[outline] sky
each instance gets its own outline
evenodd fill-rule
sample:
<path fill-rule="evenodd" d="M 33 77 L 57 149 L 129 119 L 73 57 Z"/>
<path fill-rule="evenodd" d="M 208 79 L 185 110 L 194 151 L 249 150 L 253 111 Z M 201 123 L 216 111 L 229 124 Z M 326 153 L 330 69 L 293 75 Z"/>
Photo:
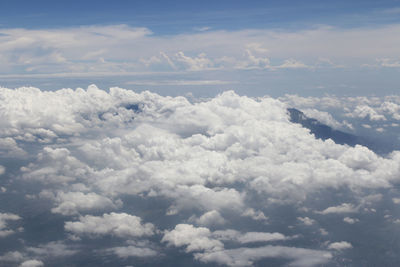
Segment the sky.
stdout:
<path fill-rule="evenodd" d="M 304 95 L 386 95 L 397 93 L 400 61 L 399 40 L 398 36 L 400 8 L 399 1 L 251 1 L 118 1 L 1 1 L 0 6 L 0 48 L 1 52 L 0 85 L 5 87 L 34 86 L 49 90 L 87 86 L 94 83 L 103 88 L 118 86 L 140 91 L 148 89 L 164 95 L 180 95 L 190 92 L 197 96 L 213 96 L 225 90 L 234 90 L 242 95 L 259 96 L 266 95 L 279 96 L 288 93 L 298 93 Z"/>
<path fill-rule="evenodd" d="M 0 266 L 20 267 L 165 266 L 225 266 L 229 267 L 286 266 L 304 267 L 323 266 L 398 266 L 400 243 L 400 100 L 399 91 L 400 49 L 400 1 L 50 1 L 17 1 L 0 1 Z"/>

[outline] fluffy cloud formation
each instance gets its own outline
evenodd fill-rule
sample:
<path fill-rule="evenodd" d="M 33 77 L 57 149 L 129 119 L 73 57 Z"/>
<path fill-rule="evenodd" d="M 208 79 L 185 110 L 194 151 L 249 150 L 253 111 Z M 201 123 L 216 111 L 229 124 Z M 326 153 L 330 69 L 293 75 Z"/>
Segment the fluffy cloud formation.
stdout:
<path fill-rule="evenodd" d="M 0 238 L 3 237 L 5 237 L 14 233 L 15 233 L 15 230 L 11 229 L 9 229 L 8 224 L 9 221 L 16 221 L 21 219 L 21 217 L 15 214 L 9 213 L 0 213 Z"/>
<path fill-rule="evenodd" d="M 99 236 L 104 235 L 112 235 L 123 238 L 129 237 L 133 237 L 150 236 L 154 234 L 154 226 L 150 223 L 142 224 L 139 217 L 130 215 L 125 213 L 113 213 L 108 214 L 104 214 L 100 217 L 88 215 L 79 218 L 79 221 L 75 222 L 69 221 L 65 223 L 65 230 L 73 233 L 77 235 Z"/>
<path fill-rule="evenodd" d="M 87 193 L 87 194 L 80 192 L 70 192 L 66 193 L 62 192 L 58 192 L 55 197 L 55 201 L 58 205 L 50 211 L 54 213 L 59 213 L 63 215 L 70 215 L 77 214 L 80 212 L 95 210 L 114 209 L 119 205 L 123 205 L 120 201 L 117 206 L 108 198 L 99 195 L 95 193 Z"/>
<path fill-rule="evenodd" d="M 161 241 L 179 247 L 186 246 L 186 252 L 196 252 L 194 255 L 196 259 L 206 263 L 213 262 L 233 266 L 251 266 L 253 262 L 265 258 L 282 258 L 291 261 L 290 265 L 297 266 L 312 266 L 328 262 L 332 256 L 329 252 L 280 246 L 242 247 L 234 249 L 225 249 L 222 241 L 233 241 L 242 244 L 261 242 L 283 241 L 289 238 L 279 233 L 271 233 L 253 232 L 241 233 L 231 229 L 220 231 L 211 232 L 208 228 L 200 227 L 197 228 L 191 225 L 185 224 L 178 224 L 173 231 L 167 231 Z"/>
<path fill-rule="evenodd" d="M 150 258 L 166 260 L 175 253 L 188 253 L 194 259 L 203 263 L 247 266 L 272 259 L 296 266 L 309 266 L 327 264 L 334 260 L 329 249 L 340 251 L 350 246 L 345 242 L 330 243 L 330 237 L 344 234 L 340 226 L 351 227 L 362 225 L 353 232 L 362 238 L 371 226 L 367 222 L 378 223 L 380 217 L 394 214 L 393 208 L 400 196 L 396 188 L 400 175 L 400 154 L 397 150 L 382 157 L 363 145 L 339 145 L 330 140 L 316 139 L 310 131 L 290 121 L 287 109 L 291 103 L 299 103 L 333 123 L 339 123 L 325 113 L 317 111 L 320 99 L 302 98 L 290 96 L 280 100 L 264 97 L 255 99 L 238 95 L 230 90 L 214 98 L 189 102 L 185 97 L 165 97 L 149 92 L 137 93 L 119 88 L 103 91 L 93 85 L 86 89 L 66 89 L 49 92 L 34 88 L 0 89 L 0 137 L 26 153 L 12 155 L 3 165 L 12 175 L 7 176 L 7 191 L 1 196 L 15 201 L 17 193 L 28 197 L 21 200 L 33 210 L 43 209 L 54 223 L 59 239 L 45 240 L 39 244 L 21 245 L 21 251 L 45 263 L 51 257 L 77 258 L 76 248 L 68 246 L 70 242 L 121 261 L 139 265 Z M 9 223 L 26 217 L 3 212 L 0 217 L 0 231 L 13 231 Z M 324 101 L 333 106 L 341 103 L 338 99 L 329 96 Z M 3 249 L 0 260 L 6 262 L 11 252 Z M 353 251 L 365 249 L 352 241 Z M 358 219 L 349 217 L 353 212 L 364 222 L 356 224 Z M 267 52 L 258 46 L 251 46 L 260 53 Z M 17 263 L 34 258 L 25 256 Z M 110 239 L 110 244 L 95 243 Z M 4 146 L 4 151 L 13 149 Z"/>
<path fill-rule="evenodd" d="M 251 266 L 256 261 L 267 258 L 282 258 L 290 261 L 289 266 L 316 266 L 327 263 L 332 257 L 331 253 L 324 251 L 317 251 L 313 250 L 280 246 L 263 246 L 265 247 L 232 249 L 208 253 L 199 253 L 194 256 L 199 260 L 205 262 L 213 262 L 230 266 Z"/>
<path fill-rule="evenodd" d="M 175 229 L 166 233 L 161 241 L 166 242 L 171 245 L 178 246 L 186 246 L 186 252 L 199 251 L 211 251 L 220 250 L 223 248 L 223 244 L 218 240 L 211 237 L 212 234 L 208 228 L 200 227 L 197 228 L 187 224 L 180 224 L 175 227 Z"/>
<path fill-rule="evenodd" d="M 366 127 L 372 128 L 368 123 L 373 124 L 376 128 L 381 127 L 385 128 L 390 127 L 397 127 L 396 122 L 400 120 L 400 98 L 395 95 L 379 97 L 339 97 L 335 96 L 313 97 L 303 97 L 296 95 L 287 95 L 279 99 L 291 106 L 301 109 L 304 113 L 310 117 L 315 118 L 324 123 L 334 128 L 348 129 L 352 130 L 353 129 L 352 125 L 347 121 L 350 120 L 359 126 L 362 124 Z M 336 114 L 336 117 L 342 118 L 343 122 L 339 122 L 333 118 L 331 114 L 332 112 Z"/>
<path fill-rule="evenodd" d="M 328 247 L 329 249 L 338 250 L 348 249 L 353 247 L 350 243 L 345 241 L 343 241 L 339 242 L 331 243 Z"/>

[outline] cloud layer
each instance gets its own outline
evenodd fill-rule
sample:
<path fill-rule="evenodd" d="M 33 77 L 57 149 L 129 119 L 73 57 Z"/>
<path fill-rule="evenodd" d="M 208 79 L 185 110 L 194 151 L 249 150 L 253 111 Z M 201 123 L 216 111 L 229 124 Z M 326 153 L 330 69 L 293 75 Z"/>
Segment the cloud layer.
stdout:
<path fill-rule="evenodd" d="M 174 261 L 177 266 L 184 264 L 177 255 L 189 254 L 189 259 L 205 264 L 221 264 L 231 266 L 249 266 L 256 263 L 277 262 L 294 266 L 308 266 L 327 265 L 349 260 L 358 261 L 357 255 L 367 252 L 367 248 L 362 245 L 365 231 L 383 224 L 396 225 L 395 201 L 400 195 L 396 188 L 400 175 L 400 154 L 397 150 L 383 157 L 361 145 L 351 147 L 317 139 L 306 129 L 290 121 L 287 110 L 289 101 L 306 102 L 305 99 L 290 97 L 281 100 L 265 97 L 254 99 L 228 91 L 214 98 L 192 103 L 183 97 L 164 97 L 147 91 L 140 94 L 116 87 L 104 92 L 93 85 L 86 89 L 66 89 L 50 92 L 34 88 L 0 89 L 0 137 L 8 144 L 0 148 L 1 156 L 11 162 L 10 166 L 5 164 L 1 196 L 9 200 L 21 193 L 26 198 L 17 200 L 23 205 L 35 205 L 46 210 L 47 220 L 55 220 L 54 228 L 59 234 L 39 242 L 30 240 L 31 245 L 16 242 L 18 250 L 12 251 L 2 248 L 0 261 L 7 262 L 13 261 L 24 266 L 49 264 L 64 256 L 64 262 L 84 256 L 78 253 L 76 247 L 81 247 L 86 254 L 92 253 L 137 266 L 149 261 Z M 0 214 L 0 233 L 6 233 L 1 238 L 30 238 L 31 226 L 45 219 L 32 216 L 22 210 L 18 213 L 12 210 Z M 354 235 L 344 235 L 353 228 Z M 383 240 L 388 237 L 383 234 L 378 237 Z M 62 249 L 71 253 L 59 253 Z"/>

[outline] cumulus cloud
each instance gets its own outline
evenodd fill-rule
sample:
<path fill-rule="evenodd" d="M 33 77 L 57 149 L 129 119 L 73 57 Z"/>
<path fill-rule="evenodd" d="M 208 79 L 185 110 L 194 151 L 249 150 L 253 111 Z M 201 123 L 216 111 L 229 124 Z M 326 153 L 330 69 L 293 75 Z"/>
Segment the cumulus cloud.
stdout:
<path fill-rule="evenodd" d="M 44 266 L 44 263 L 42 261 L 33 259 L 34 260 L 29 260 L 25 261 L 18 266 L 22 267 L 40 267 Z"/>
<path fill-rule="evenodd" d="M 87 235 L 93 237 L 105 235 L 111 235 L 123 238 L 147 236 L 150 236 L 154 234 L 155 229 L 153 224 L 149 223 L 142 224 L 141 219 L 142 218 L 124 213 L 115 213 L 113 212 L 109 214 L 103 214 L 103 216 L 90 216 L 92 215 L 81 216 L 78 221 L 67 221 L 65 224 L 65 230 L 78 235 Z"/>
<path fill-rule="evenodd" d="M 360 220 L 356 218 L 346 217 L 342 219 L 344 220 L 343 221 L 349 224 L 353 224 L 359 221 Z"/>
<path fill-rule="evenodd" d="M 336 250 L 340 250 L 349 249 L 353 247 L 350 243 L 345 241 L 340 241 L 342 242 L 336 242 L 329 244 L 328 248 L 331 249 Z"/>
<path fill-rule="evenodd" d="M 226 222 L 225 220 L 218 211 L 214 210 L 207 212 L 202 215 L 198 218 L 197 218 L 194 216 L 193 216 L 189 218 L 189 222 L 193 222 L 199 225 L 210 226 L 214 225 L 225 224 Z"/>
<path fill-rule="evenodd" d="M 182 246 L 186 246 L 186 252 L 201 251 L 206 251 L 221 250 L 223 247 L 223 243 L 211 237 L 211 231 L 207 228 L 201 227 L 197 227 L 197 228 L 192 225 L 186 224 L 180 224 L 175 226 L 175 230 L 168 231 L 165 233 L 161 241 L 166 242 L 170 245 L 173 245 L 178 247 Z"/>
<path fill-rule="evenodd" d="M 315 222 L 316 224 L 316 221 L 308 217 L 303 217 L 305 218 L 300 217 L 296 218 L 302 223 L 305 225 L 309 226 L 314 224 Z"/>
<path fill-rule="evenodd" d="M 0 213 L 0 238 L 3 237 L 5 237 L 14 233 L 15 233 L 15 230 L 9 228 L 8 223 L 8 221 L 16 221 L 21 219 L 21 217 L 15 214 L 11 213 Z"/>
<path fill-rule="evenodd" d="M 214 262 L 231 266 L 246 266 L 251 265 L 253 261 L 265 258 L 286 258 L 292 260 L 294 265 L 303 266 L 303 261 L 311 265 L 327 262 L 331 257 L 330 253 L 325 252 L 279 246 L 268 246 L 253 248 L 244 247 L 236 249 L 224 249 L 224 242 L 231 241 L 241 244 L 264 242 L 283 241 L 289 239 L 281 233 L 250 232 L 242 233 L 232 229 L 224 230 L 219 230 L 212 232 L 207 228 L 203 227 L 196 227 L 186 224 L 179 224 L 173 230 L 165 232 L 162 242 L 179 247 L 186 246 L 186 252 L 195 252 L 194 257 L 198 260 L 205 262 Z M 315 264 L 311 257 L 315 257 Z M 289 250 L 293 252 L 291 257 Z"/>
<path fill-rule="evenodd" d="M 107 249 L 103 247 L 98 251 L 115 254 L 119 259 L 156 256 L 165 247 L 193 254 L 195 259 L 205 262 L 244 266 L 269 258 L 282 259 L 297 267 L 329 263 L 331 256 L 311 234 L 312 229 L 326 243 L 328 237 L 340 232 L 337 226 L 324 222 L 324 214 L 350 224 L 357 222 L 355 218 L 345 217 L 352 213 L 379 210 L 378 204 L 384 202 L 386 193 L 396 202 L 396 188 L 400 175 L 400 153 L 396 151 L 382 157 L 364 146 L 339 145 L 330 140 L 319 140 L 301 125 L 290 122 L 287 108 L 294 103 L 300 103 L 321 115 L 320 106 L 322 102 L 331 106 L 348 107 L 348 113 L 363 103 L 374 107 L 378 115 L 398 110 L 388 103 L 381 107 L 380 99 L 355 99 L 347 106 L 338 99 L 329 96 L 324 99 L 289 96 L 281 100 L 265 97 L 255 99 L 238 95 L 231 91 L 225 92 L 213 98 L 189 102 L 185 97 L 165 97 L 149 92 L 138 93 L 119 88 L 103 91 L 93 85 L 86 89 L 66 89 L 50 92 L 34 88 L 0 89 L 1 124 L 0 133 L 1 138 L 14 140 L 16 145 L 28 153 L 18 167 L 10 165 L 15 173 L 10 179 L 6 196 L 21 185 L 30 197 L 24 200 L 33 205 L 45 200 L 50 215 L 65 220 L 63 229 L 75 243 L 96 242 L 88 239 L 116 237 Z M 27 252 L 44 257 L 46 252 L 61 256 L 59 250 L 76 251 L 65 243 L 31 244 Z M 18 215 L 4 212 L 0 231 L 14 231 L 9 222 L 21 219 Z M 151 239 L 157 246 L 120 242 Z M 301 242 L 293 241 L 302 235 L 313 244 L 304 248 Z M 262 46 L 251 46 L 253 53 L 270 53 Z"/>
<path fill-rule="evenodd" d="M 63 215 L 73 215 L 82 212 L 94 210 L 115 209 L 123 203 L 121 201 L 117 201 L 117 204 L 114 204 L 113 201 L 106 197 L 93 193 L 71 192 L 64 193 L 59 191 L 55 197 L 55 201 L 58 205 L 50 211 L 54 213 L 59 213 Z"/>

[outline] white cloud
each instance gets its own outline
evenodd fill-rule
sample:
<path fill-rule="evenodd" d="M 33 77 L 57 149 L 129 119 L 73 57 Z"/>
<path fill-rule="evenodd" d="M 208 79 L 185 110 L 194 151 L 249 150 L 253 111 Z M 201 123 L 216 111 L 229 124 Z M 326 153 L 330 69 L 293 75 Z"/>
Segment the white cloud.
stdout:
<path fill-rule="evenodd" d="M 158 254 L 155 250 L 148 248 L 139 247 L 133 246 L 128 246 L 124 247 L 115 247 L 108 250 L 114 253 L 119 257 L 121 258 L 136 257 L 150 257 L 155 256 Z"/>
<path fill-rule="evenodd" d="M 190 57 L 185 55 L 184 52 L 180 51 L 175 56 L 178 62 L 181 62 L 185 64 L 188 68 L 188 70 L 193 71 L 197 71 L 211 69 L 213 66 L 213 62 L 209 59 L 207 58 L 205 53 L 201 53 L 196 56 L 198 57 Z"/>
<path fill-rule="evenodd" d="M 218 211 L 214 210 L 207 212 L 202 215 L 198 218 L 197 218 L 194 216 L 193 216 L 189 218 L 189 222 L 193 222 L 197 224 L 198 225 L 206 226 L 221 225 L 225 224 L 226 222 L 225 220 Z"/>
<path fill-rule="evenodd" d="M 47 92 L 35 88 L 1 89 L 0 107 L 5 111 L 0 114 L 0 138 L 12 138 L 18 146 L 32 146 L 25 165 L 11 182 L 24 183 L 30 196 L 46 197 L 54 202 L 53 212 L 68 215 L 86 215 L 65 220 L 64 230 L 77 242 L 85 237 L 94 238 L 106 236 L 118 237 L 121 242 L 128 239 L 152 239 L 156 233 L 163 233 L 162 244 L 177 247 L 196 256 L 199 261 L 242 266 L 270 257 L 288 259 L 292 265 L 316 265 L 328 262 L 331 256 L 330 252 L 293 247 L 291 241 L 295 236 L 308 233 L 295 233 L 291 237 L 273 230 L 280 216 L 282 205 L 296 211 L 292 221 L 279 221 L 282 227 L 290 227 L 294 232 L 305 227 L 293 227 L 298 224 L 317 225 L 307 212 L 318 210 L 314 215 L 326 214 L 348 223 L 356 220 L 342 214 L 376 210 L 384 194 L 381 190 L 394 190 L 399 180 L 400 153 L 396 151 L 386 156 L 380 156 L 363 146 L 338 145 L 331 140 L 318 140 L 306 129 L 289 121 L 287 110 L 289 103 L 298 103 L 320 111 L 321 103 L 349 109 L 343 112 L 350 112 L 362 104 L 370 106 L 380 115 L 398 111 L 396 107 L 387 103 L 399 103 L 394 99 L 385 98 L 386 104 L 382 107 L 382 99 L 368 98 L 348 99 L 342 103 L 340 98 L 327 96 L 323 99 L 288 96 L 284 102 L 268 97 L 252 98 L 238 95 L 231 91 L 221 94 L 214 98 L 190 102 L 185 97 L 165 97 L 149 92 L 137 93 L 119 88 L 103 91 L 91 85 L 87 90 L 69 89 Z M 173 229 L 157 224 L 158 231 L 152 221 L 145 223 L 138 217 L 124 212 L 127 208 L 118 199 L 139 199 L 145 203 L 163 202 L 158 211 L 146 210 L 152 219 L 155 211 L 158 216 L 172 216 L 165 220 L 174 223 Z M 129 243 L 101 249 L 122 258 L 157 254 L 157 246 Z M 335 235 L 338 230 L 328 224 L 319 229 L 322 239 Z M 39 255 L 52 250 L 46 244 L 33 246 L 28 250 Z M 285 243 L 280 246 L 266 246 L 260 242 Z M 12 232 L 5 218 L 3 230 Z M 339 197 L 344 200 L 343 204 L 332 202 Z M 119 210 L 99 216 L 98 212 L 107 212 Z M 36 197 L 30 197 L 29 201 L 41 200 Z"/>
<path fill-rule="evenodd" d="M 307 217 L 301 218 L 303 217 L 298 217 L 297 219 L 305 225 L 309 226 L 314 224 L 315 222 L 316 224 L 316 221 Z"/>
<path fill-rule="evenodd" d="M 238 241 L 243 244 L 257 242 L 265 242 L 282 240 L 286 240 L 288 238 L 283 235 L 284 234 L 278 233 L 272 233 L 254 232 L 248 232 L 238 237 Z"/>
<path fill-rule="evenodd" d="M 142 224 L 141 219 L 142 218 L 124 213 L 111 213 L 109 214 L 103 214 L 103 216 L 90 216 L 92 215 L 81 216 L 78 221 L 73 222 L 69 221 L 65 223 L 65 230 L 78 235 L 87 235 L 93 237 L 105 235 L 112 235 L 123 238 L 147 236 L 150 236 L 154 234 L 155 228 L 153 224 L 149 223 Z"/>
<path fill-rule="evenodd" d="M 261 211 L 257 211 L 252 208 L 247 208 L 242 214 L 242 216 L 247 217 L 249 217 L 253 219 L 254 220 L 258 221 L 262 221 L 266 222 L 268 221 L 268 217 Z"/>
<path fill-rule="evenodd" d="M 310 66 L 308 66 L 305 64 L 297 60 L 293 59 L 286 59 L 283 64 L 280 65 L 276 68 L 289 69 L 293 69 L 306 68 L 310 68 Z"/>
<path fill-rule="evenodd" d="M 342 242 L 337 242 L 329 244 L 328 248 L 331 249 L 336 250 L 340 250 L 349 249 L 353 247 L 350 243 L 345 241 L 340 241 Z"/>
<path fill-rule="evenodd" d="M 39 256 L 56 257 L 67 257 L 75 254 L 79 251 L 75 249 L 72 249 L 68 246 L 62 242 L 53 241 L 43 245 L 39 245 L 38 247 L 27 247 L 26 249 L 27 251 Z"/>
<path fill-rule="evenodd" d="M 21 217 L 15 214 L 9 213 L 0 213 L 0 238 L 3 237 L 5 237 L 14 233 L 15 233 L 15 230 L 9 228 L 7 222 L 8 221 L 16 221 L 21 219 Z"/>
<path fill-rule="evenodd" d="M 64 193 L 59 191 L 55 197 L 55 201 L 58 205 L 50 211 L 54 213 L 59 213 L 63 215 L 72 215 L 93 210 L 116 209 L 117 207 L 122 205 L 122 201 L 117 201 L 117 204 L 113 203 L 113 201 L 106 197 L 93 193 L 71 192 Z"/>
<path fill-rule="evenodd" d="M 372 121 L 386 120 L 385 116 L 380 114 L 371 107 L 366 105 L 360 105 L 356 106 L 352 113 L 348 113 L 347 116 L 350 117 L 364 118 L 368 118 Z"/>
<path fill-rule="evenodd" d="M 345 123 L 341 123 L 334 119 L 331 114 L 327 113 L 329 112 L 320 111 L 316 109 L 303 109 L 301 110 L 307 117 L 316 119 L 320 122 L 329 126 L 335 129 L 338 129 L 346 127 Z"/>
<path fill-rule="evenodd" d="M 191 225 L 187 224 L 177 224 L 174 230 L 168 231 L 165 233 L 161 241 L 166 242 L 170 245 L 173 245 L 178 247 L 182 246 L 186 246 L 186 252 L 201 251 L 209 251 L 220 250 L 223 248 L 223 244 L 218 240 L 212 238 L 211 233 L 208 228 L 200 227 L 196 228 Z"/>
<path fill-rule="evenodd" d="M 265 247 L 249 248 L 243 248 L 224 250 L 212 252 L 199 253 L 195 254 L 196 259 L 208 263 L 213 262 L 230 266 L 250 266 L 257 260 L 268 258 L 281 258 L 291 260 L 289 265 L 294 266 L 317 266 L 329 262 L 332 256 L 329 252 L 307 249 L 289 247 L 279 246 L 263 246 Z"/>
<path fill-rule="evenodd" d="M 357 218 L 354 218 L 347 217 L 343 218 L 343 221 L 349 224 L 353 224 L 359 221 Z"/>
<path fill-rule="evenodd" d="M 42 261 L 33 259 L 34 260 L 29 260 L 25 261 L 18 266 L 22 267 L 40 267 L 44 266 L 44 263 Z"/>
<path fill-rule="evenodd" d="M 212 232 L 207 228 L 203 227 L 196 227 L 186 224 L 178 224 L 173 230 L 165 232 L 162 242 L 166 242 L 170 245 L 179 247 L 186 246 L 186 252 L 196 252 L 194 255 L 196 259 L 205 262 L 214 262 L 231 266 L 247 266 L 252 264 L 252 262 L 263 258 L 285 258 L 293 260 L 292 264 L 300 266 L 307 264 L 310 266 L 328 261 L 332 256 L 327 252 L 279 246 L 270 246 L 251 248 L 246 247 L 235 249 L 225 249 L 224 244 L 220 241 L 232 241 L 241 244 L 263 242 L 282 241 L 290 239 L 280 233 L 252 232 L 241 233 L 235 230 L 230 229 L 226 230 L 220 230 Z"/>
<path fill-rule="evenodd" d="M 211 30 L 207 27 L 199 28 L 207 31 L 156 37 L 148 28 L 136 28 L 125 25 L 89 26 L 70 28 L 33 30 L 29 29 L 0 29 L 0 51 L 2 64 L 0 70 L 4 73 L 12 73 L 17 74 L 35 72 L 39 74 L 65 73 L 81 75 L 87 73 L 115 73 L 157 70 L 157 66 L 163 59 L 170 70 L 177 70 L 179 64 L 185 64 L 183 70 L 208 70 L 215 67 L 257 69 L 300 68 L 333 67 L 371 65 L 382 67 L 398 67 L 400 55 L 398 45 L 400 41 L 396 33 L 399 31 L 399 24 L 368 28 L 343 29 L 323 26 L 293 31 L 254 29 L 247 29 L 235 31 L 223 31 Z M 227 64 L 216 67 L 222 58 L 231 59 L 232 65 Z M 386 57 L 382 58 L 382 54 L 377 47 L 385 50 Z M 270 61 L 279 62 L 272 67 Z M 336 59 L 333 65 L 331 58 Z"/>
<path fill-rule="evenodd" d="M 350 213 L 354 213 L 358 211 L 358 208 L 353 205 L 349 203 L 343 203 L 342 205 L 329 207 L 322 211 L 317 213 L 326 215 L 327 214 L 333 214 Z"/>
<path fill-rule="evenodd" d="M 0 256 L 0 262 L 19 262 L 23 260 L 24 259 L 24 255 L 21 253 L 17 251 L 10 251 Z"/>

